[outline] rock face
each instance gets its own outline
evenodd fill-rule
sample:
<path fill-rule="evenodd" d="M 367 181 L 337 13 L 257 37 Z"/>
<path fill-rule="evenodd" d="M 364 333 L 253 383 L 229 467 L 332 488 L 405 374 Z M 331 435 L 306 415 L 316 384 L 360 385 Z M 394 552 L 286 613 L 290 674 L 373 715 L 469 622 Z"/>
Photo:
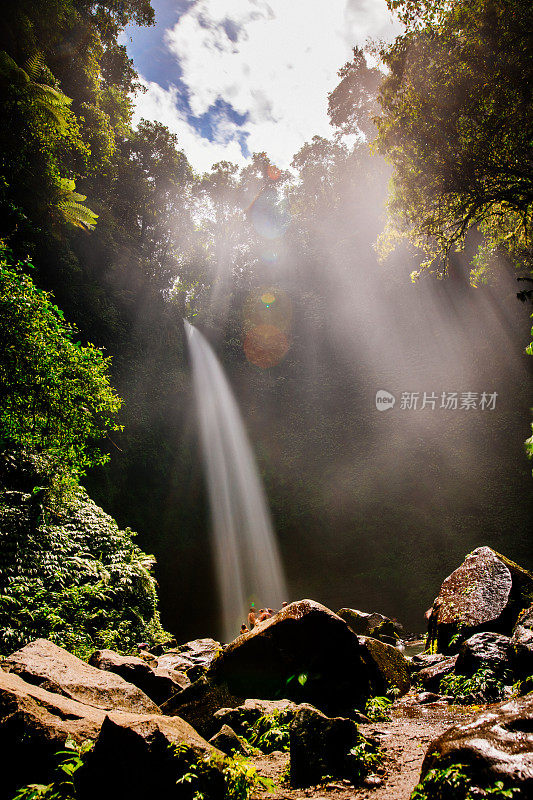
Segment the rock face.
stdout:
<path fill-rule="evenodd" d="M 130 800 L 144 800 L 148 797 L 168 796 L 180 800 L 190 800 L 192 793 L 189 783 L 180 784 L 179 780 L 199 757 L 215 753 L 222 758 L 222 753 L 216 750 L 198 735 L 188 724 L 178 717 L 150 716 L 125 717 L 117 714 L 106 715 L 95 745 L 79 775 L 79 800 L 88 800 L 126 797 Z M 213 800 L 221 800 L 224 796 L 224 780 L 219 765 L 213 764 L 203 770 L 194 786 L 194 790 Z M 185 751 L 178 754 L 174 748 L 179 745 Z"/>
<path fill-rule="evenodd" d="M 366 651 L 364 646 L 341 618 L 320 604 L 310 600 L 302 600 L 289 605 L 257 627 L 233 641 L 216 660 L 208 674 L 208 678 L 219 684 L 226 684 L 230 693 L 236 696 L 269 699 L 287 698 L 299 702 L 308 702 L 329 713 L 343 713 L 356 707 L 362 707 L 372 692 L 371 680 L 375 672 L 365 659 Z"/>
<path fill-rule="evenodd" d="M 428 646 L 432 651 L 449 652 L 458 649 L 460 643 L 475 633 L 488 630 L 510 635 L 520 612 L 527 604 L 527 598 L 533 590 L 533 575 L 505 557 L 488 547 L 481 547 L 474 550 L 456 570 L 446 578 L 434 603 L 428 625 Z M 450 642 L 455 636 L 455 643 Z"/>
<path fill-rule="evenodd" d="M 510 638 L 497 633 L 487 632 L 480 632 L 463 642 L 460 648 L 455 667 L 455 671 L 460 675 L 471 676 L 480 668 L 484 666 L 488 667 L 498 675 L 502 675 L 509 667 L 510 645 Z"/>
<path fill-rule="evenodd" d="M 159 769 L 161 761 L 158 754 L 171 743 L 185 742 L 197 753 L 208 753 L 212 749 L 189 725 L 177 717 L 169 718 L 160 714 L 146 715 L 106 710 L 85 704 L 26 682 L 16 674 L 0 671 L 0 750 L 2 754 L 2 780 L 0 786 L 0 800 L 10 800 L 18 787 L 30 783 L 47 783 L 52 779 L 57 760 L 54 755 L 64 747 L 67 737 L 79 743 L 89 739 L 97 742 L 98 757 L 88 765 L 84 780 L 87 788 L 97 780 L 102 781 L 101 765 L 105 760 L 101 755 L 109 745 L 109 736 L 100 742 L 104 722 L 121 730 L 120 735 L 112 737 L 112 746 L 116 748 L 116 761 L 105 782 L 106 791 L 110 781 L 122 779 L 122 785 L 130 787 L 127 796 L 141 799 L 141 795 L 135 786 L 131 787 L 130 775 L 135 773 L 136 763 L 142 764 L 149 776 Z M 102 793 L 102 783 L 96 797 L 112 797 Z M 141 746 L 139 738 L 144 738 L 147 743 Z"/>
<path fill-rule="evenodd" d="M 111 672 L 118 675 L 129 683 L 136 686 L 158 705 L 162 704 L 177 692 L 189 685 L 190 681 L 182 673 L 158 667 L 153 668 L 149 662 L 134 656 L 122 656 L 111 650 L 106 649 L 94 652 L 89 660 L 89 664 L 99 669 Z"/>
<path fill-rule="evenodd" d="M 365 612 L 349 608 L 342 608 L 337 613 L 348 625 L 353 632 L 359 635 L 370 636 L 390 644 L 394 644 L 400 640 L 402 630 L 401 626 L 389 618 L 377 612 Z"/>
<path fill-rule="evenodd" d="M 304 705 L 299 709 L 290 725 L 290 784 L 295 787 L 303 787 L 317 784 L 323 776 L 330 775 L 336 778 L 351 777 L 354 771 L 350 767 L 349 751 L 356 744 L 358 737 L 357 725 L 351 720 L 344 718 L 329 718 L 313 707 Z"/>
<path fill-rule="evenodd" d="M 526 696 L 490 707 L 468 724 L 451 728 L 429 746 L 423 763 L 421 778 L 432 768 L 443 768 L 453 764 L 466 764 L 475 784 L 483 788 L 497 781 L 503 781 L 506 787 L 516 787 L 521 790 L 517 797 L 533 797 L 533 696 Z"/>
<path fill-rule="evenodd" d="M 160 709 L 146 694 L 114 673 L 101 670 L 87 664 L 60 647 L 44 639 L 38 639 L 25 646 L 0 663 L 4 671 L 16 673 L 27 682 L 79 702 L 105 710 L 120 710 L 130 712 L 148 714 L 161 714 Z"/>
<path fill-rule="evenodd" d="M 416 677 L 417 681 L 429 692 L 439 692 L 440 687 L 440 683 L 443 677 L 453 672 L 458 656 L 452 656 L 442 660 L 419 671 Z"/>
<path fill-rule="evenodd" d="M 391 645 L 373 638 L 360 636 L 359 641 L 365 649 L 365 659 L 374 672 L 372 679 L 373 693 L 383 695 L 391 688 L 397 688 L 401 696 L 410 689 L 409 664 L 401 652 Z"/>

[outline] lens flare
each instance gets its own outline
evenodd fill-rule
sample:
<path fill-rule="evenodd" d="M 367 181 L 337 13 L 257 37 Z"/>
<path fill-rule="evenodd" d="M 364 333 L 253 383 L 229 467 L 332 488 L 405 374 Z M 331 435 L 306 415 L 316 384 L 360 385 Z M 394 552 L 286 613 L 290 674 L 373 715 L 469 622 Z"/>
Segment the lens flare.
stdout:
<path fill-rule="evenodd" d="M 279 364 L 286 354 L 289 348 L 288 339 L 284 332 L 275 326 L 267 324 L 262 324 L 253 328 L 248 332 L 244 341 L 244 352 L 249 362 L 263 369 L 270 368 Z"/>
<path fill-rule="evenodd" d="M 259 234 L 263 237 L 270 240 L 280 238 L 284 235 L 290 224 L 291 218 L 288 201 L 284 198 L 280 198 L 275 187 L 271 187 L 262 191 L 249 208 L 249 216 L 254 227 Z"/>
<path fill-rule="evenodd" d="M 273 303 L 274 303 L 276 299 L 275 295 L 270 292 L 265 292 L 261 297 L 261 302 L 268 307 Z"/>

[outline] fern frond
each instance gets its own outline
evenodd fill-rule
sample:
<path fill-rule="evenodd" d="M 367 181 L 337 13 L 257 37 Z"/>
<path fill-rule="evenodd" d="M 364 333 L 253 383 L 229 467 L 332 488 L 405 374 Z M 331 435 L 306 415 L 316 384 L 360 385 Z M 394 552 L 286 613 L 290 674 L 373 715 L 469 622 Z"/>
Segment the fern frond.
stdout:
<path fill-rule="evenodd" d="M 44 57 L 41 51 L 36 51 L 34 55 L 28 58 L 22 68 L 25 70 L 31 80 L 35 80 L 39 76 L 43 69 L 45 65 Z"/>

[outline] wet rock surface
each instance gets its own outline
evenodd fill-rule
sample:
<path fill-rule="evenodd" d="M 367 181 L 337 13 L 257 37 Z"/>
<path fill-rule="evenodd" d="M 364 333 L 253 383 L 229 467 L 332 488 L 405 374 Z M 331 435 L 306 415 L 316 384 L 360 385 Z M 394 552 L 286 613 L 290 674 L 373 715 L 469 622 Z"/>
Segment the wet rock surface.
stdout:
<path fill-rule="evenodd" d="M 371 677 L 373 695 L 384 695 L 390 688 L 396 688 L 401 695 L 406 693 L 411 686 L 409 664 L 403 653 L 391 645 L 371 637 L 359 636 L 359 641 L 364 649 L 364 659 L 371 668 L 373 673 Z"/>
<path fill-rule="evenodd" d="M 1 666 L 4 671 L 15 673 L 29 683 L 85 704 L 106 710 L 117 710 L 148 714 L 161 714 L 160 709 L 145 693 L 116 674 L 99 669 L 84 662 L 64 649 L 44 639 L 37 639 L 2 661 Z"/>
<path fill-rule="evenodd" d="M 461 642 L 478 632 L 488 630 L 510 635 L 520 613 L 527 604 L 527 599 L 533 590 L 533 575 L 515 563 L 488 547 L 480 547 L 471 552 L 459 567 L 445 579 L 434 602 L 428 625 L 428 644 L 430 649 L 446 653 L 453 647 L 453 639 L 457 640 L 457 648 Z"/>
<path fill-rule="evenodd" d="M 501 634 L 490 632 L 481 632 L 469 638 L 461 645 L 455 666 L 455 672 L 469 677 L 482 667 L 488 667 L 501 677 L 509 668 L 510 646 L 510 638 Z"/>
<path fill-rule="evenodd" d="M 533 696 L 526 696 L 489 707 L 466 724 L 455 726 L 431 743 L 423 763 L 422 777 L 431 769 L 445 767 L 451 764 L 463 764 L 467 766 L 474 782 L 483 787 L 502 779 L 504 785 L 520 788 L 520 798 L 533 797 Z"/>

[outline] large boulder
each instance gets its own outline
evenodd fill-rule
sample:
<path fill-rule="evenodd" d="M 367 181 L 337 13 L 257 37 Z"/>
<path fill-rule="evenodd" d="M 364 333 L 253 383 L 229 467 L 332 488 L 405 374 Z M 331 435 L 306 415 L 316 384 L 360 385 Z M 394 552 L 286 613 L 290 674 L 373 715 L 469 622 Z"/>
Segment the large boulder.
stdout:
<path fill-rule="evenodd" d="M 335 778 L 353 778 L 353 767 L 350 762 L 350 751 L 358 741 L 358 726 L 353 720 L 339 717 L 328 718 L 314 707 L 303 705 L 294 716 L 290 726 L 290 782 L 293 787 L 304 787 L 316 784 L 325 776 L 331 776 Z"/>
<path fill-rule="evenodd" d="M 78 782 L 78 793 L 80 800 L 128 798 L 128 800 L 145 800 L 149 797 L 171 797 L 176 800 L 190 800 L 191 796 L 207 797 L 211 800 L 221 800 L 226 795 L 221 761 L 223 754 L 203 739 L 188 724 L 178 717 L 152 716 L 127 717 L 116 714 L 108 714 L 104 720 L 93 750 L 88 756 L 85 765 L 80 772 Z M 218 757 L 216 761 L 210 760 L 198 771 L 195 766 L 199 761 L 213 755 Z M 192 775 L 193 785 L 186 781 L 179 783 L 185 774 Z"/>
<path fill-rule="evenodd" d="M 294 701 L 311 703 L 327 713 L 341 714 L 363 706 L 372 693 L 372 679 L 375 675 L 375 667 L 366 661 L 367 650 L 343 620 L 321 604 L 310 600 L 301 600 L 287 606 L 257 627 L 234 640 L 213 663 L 207 677 L 214 682 L 226 685 L 232 695 L 265 699 L 277 699 L 286 698 Z"/>
<path fill-rule="evenodd" d="M 217 734 L 209 739 L 209 744 L 230 756 L 235 753 L 238 753 L 245 756 L 249 756 L 251 752 L 250 748 L 244 739 L 239 738 L 236 732 L 228 725 L 224 724 Z"/>
<path fill-rule="evenodd" d="M 146 714 L 161 714 L 160 709 L 147 695 L 138 688 L 112 672 L 103 671 L 87 664 L 64 649 L 44 639 L 36 639 L 1 662 L 2 669 L 7 672 L 15 672 L 27 682 L 82 703 L 106 710 L 118 710 Z"/>
<path fill-rule="evenodd" d="M 496 674 L 501 676 L 510 668 L 510 638 L 501 634 L 486 631 L 474 635 L 461 644 L 454 670 L 460 675 L 471 676 L 482 667 L 488 667 Z"/>
<path fill-rule="evenodd" d="M 427 647 L 433 652 L 456 652 L 462 642 L 475 633 L 488 630 L 510 635 L 520 612 L 528 603 L 528 598 L 533 591 L 533 575 L 515 563 L 488 547 L 479 547 L 470 553 L 456 570 L 446 578 L 433 605 L 428 624 L 428 634 Z"/>
<path fill-rule="evenodd" d="M 107 649 L 94 652 L 89 659 L 89 664 L 99 669 L 111 672 L 118 675 L 129 683 L 135 685 L 159 706 L 177 692 L 189 685 L 190 681 L 184 674 L 172 670 L 155 667 L 143 659 L 135 656 L 124 656 Z"/>
<path fill-rule="evenodd" d="M 425 776 L 431 769 L 441 769 L 454 765 L 466 765 L 462 770 L 471 776 L 474 786 L 484 788 L 492 785 L 497 781 L 502 781 L 506 787 L 517 787 L 521 792 L 516 797 L 524 798 L 533 797 L 533 695 L 491 706 L 467 724 L 453 727 L 430 744 L 423 763 L 421 777 Z"/>
<path fill-rule="evenodd" d="M 94 796 L 105 798 L 113 796 L 106 791 L 113 781 L 121 779 L 124 786 L 129 786 L 128 797 L 144 797 L 131 785 L 130 775 L 135 773 L 137 762 L 153 780 L 162 763 L 159 756 L 169 745 L 184 742 L 197 754 L 205 755 L 211 752 L 209 745 L 186 723 L 177 717 L 167 718 L 158 713 L 150 715 L 111 711 L 85 704 L 27 682 L 15 674 L 0 671 L 0 750 L 2 754 L 2 780 L 0 784 L 0 800 L 10 800 L 17 787 L 30 783 L 48 783 L 53 780 L 57 762 L 56 753 L 64 748 L 68 738 L 79 744 L 87 740 L 97 741 L 96 758 L 89 757 L 85 785 L 101 781 L 100 789 Z M 116 759 L 113 768 L 102 783 L 102 750 L 109 746 L 109 736 L 101 743 L 100 738 L 105 722 L 121 729 L 121 738 L 113 737 L 111 747 L 116 747 Z M 134 744 L 139 738 L 143 738 L 148 742 L 140 748 Z M 118 792 L 114 796 L 123 796 Z"/>
<path fill-rule="evenodd" d="M 394 644 L 400 641 L 404 632 L 402 626 L 393 620 L 377 612 L 364 612 L 356 609 L 346 608 L 342 608 L 337 613 L 348 625 L 353 632 L 359 635 L 369 636 L 387 643 Z"/>
<path fill-rule="evenodd" d="M 411 683 L 409 673 L 409 664 L 407 660 L 399 650 L 393 646 L 377 639 L 360 636 L 359 641 L 363 646 L 365 651 L 363 656 L 373 672 L 372 683 L 374 694 L 383 695 L 390 689 L 397 689 L 401 696 L 409 690 Z"/>

